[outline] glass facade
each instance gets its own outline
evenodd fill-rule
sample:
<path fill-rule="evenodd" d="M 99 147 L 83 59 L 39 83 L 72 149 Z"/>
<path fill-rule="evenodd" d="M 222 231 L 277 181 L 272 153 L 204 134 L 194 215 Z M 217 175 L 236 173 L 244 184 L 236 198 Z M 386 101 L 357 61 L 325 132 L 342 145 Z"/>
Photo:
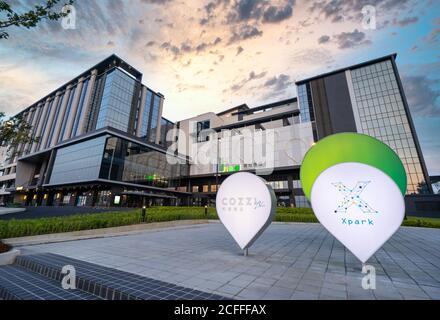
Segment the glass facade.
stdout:
<path fill-rule="evenodd" d="M 140 134 L 141 137 L 146 138 L 149 131 L 148 128 L 150 115 L 151 107 L 151 102 L 153 98 L 153 93 L 149 90 L 147 90 L 145 103 L 143 113 L 143 118 L 142 116 L 143 122 L 137 125 L 141 127 Z"/>
<path fill-rule="evenodd" d="M 104 88 L 97 121 L 96 129 L 102 128 L 108 126 L 127 132 L 129 123 L 132 106 L 133 96 L 135 88 L 135 80 L 119 69 L 115 69 L 107 74 L 106 80 Z"/>
<path fill-rule="evenodd" d="M 160 145 L 167 148 L 172 144 L 172 141 L 167 141 L 167 136 L 168 132 L 174 128 L 174 123 L 166 119 L 162 118 L 161 119 L 161 125 L 160 134 L 159 145 Z"/>
<path fill-rule="evenodd" d="M 302 123 L 314 121 L 314 114 L 310 86 L 309 82 L 305 84 L 297 86 L 298 95 L 298 99 L 300 110 L 300 118 Z"/>
<path fill-rule="evenodd" d="M 76 87 L 75 87 L 71 89 L 68 102 L 66 108 L 66 110 L 62 124 L 62 126 L 60 136 L 58 142 L 62 141 L 65 131 L 67 125 L 67 121 L 69 117 L 73 99 L 74 95 L 75 95 Z"/>
<path fill-rule="evenodd" d="M 106 140 L 105 136 L 104 136 L 78 143 L 73 145 L 58 149 L 56 152 L 56 156 L 50 180 L 50 184 L 58 184 L 71 183 L 85 181 L 90 181 L 98 178 L 101 165 L 102 157 Z"/>
<path fill-rule="evenodd" d="M 295 203 L 296 207 L 301 208 L 311 208 L 311 204 L 310 203 L 305 196 L 295 196 Z"/>
<path fill-rule="evenodd" d="M 58 103 L 56 107 L 56 111 L 53 123 L 52 124 L 52 128 L 51 126 L 49 137 L 48 139 L 45 147 L 49 147 L 51 141 L 53 136 L 56 125 L 57 120 L 59 116 L 59 114 L 64 97 L 64 94 L 62 94 L 59 99 Z"/>
<path fill-rule="evenodd" d="M 75 119 L 74 126 L 72 132 L 72 137 L 73 137 L 77 136 L 79 128 L 79 124 L 82 114 L 84 111 L 84 102 L 86 94 L 88 90 L 89 79 L 88 81 L 88 79 L 84 81 L 82 88 L 80 99 L 78 106 L 77 113 Z"/>
<path fill-rule="evenodd" d="M 107 140 L 100 173 L 100 178 L 104 179 L 144 185 L 163 188 L 179 187 L 180 178 L 188 175 L 188 165 L 179 163 L 175 164 L 171 164 L 167 161 L 166 154 L 151 148 L 116 137 L 112 137 Z"/>
<path fill-rule="evenodd" d="M 157 133 L 157 129 L 160 113 L 160 97 L 156 96 L 154 96 L 153 107 L 151 111 L 150 131 L 148 139 L 151 143 L 155 143 L 156 141 Z"/>
<path fill-rule="evenodd" d="M 408 183 L 408 194 L 419 193 L 424 193 L 426 189 L 426 185 L 420 161 L 402 99 L 399 89 L 398 84 L 391 61 L 390 60 L 378 63 L 352 70 L 351 74 L 355 98 L 358 109 L 361 127 L 357 131 L 372 136 L 382 141 L 388 145 L 398 154 L 404 165 L 407 173 Z"/>
<path fill-rule="evenodd" d="M 52 108 L 57 106 L 53 106 L 54 102 L 54 98 L 51 98 L 53 99 L 49 102 L 48 109 L 43 120 L 42 118 L 41 121 L 43 121 L 43 125 L 41 133 L 43 133 L 40 135 L 43 136 L 46 131 L 46 129 L 48 125 L 48 119 L 50 115 Z M 38 140 L 37 150 L 42 149 L 46 146 L 42 146 L 42 140 L 40 136 L 39 142 Z"/>

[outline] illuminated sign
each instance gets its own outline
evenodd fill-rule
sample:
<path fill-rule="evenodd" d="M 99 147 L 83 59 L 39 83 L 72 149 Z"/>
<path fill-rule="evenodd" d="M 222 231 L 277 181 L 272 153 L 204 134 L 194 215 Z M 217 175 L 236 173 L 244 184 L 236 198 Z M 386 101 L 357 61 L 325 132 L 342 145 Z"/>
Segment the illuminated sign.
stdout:
<path fill-rule="evenodd" d="M 364 264 L 399 228 L 404 218 L 405 209 L 404 196 L 406 189 L 406 174 L 402 163 L 396 154 L 386 145 L 380 141 L 366 135 L 351 133 L 343 133 L 330 136 L 320 141 L 308 151 L 304 159 L 301 169 L 301 181 L 305 194 L 311 202 L 314 212 L 320 223 Z"/>
<path fill-rule="evenodd" d="M 217 212 L 221 221 L 242 250 L 249 248 L 252 244 L 264 231 L 271 223 L 275 214 L 276 206 L 276 197 L 271 187 L 267 184 L 265 180 L 251 173 L 242 172 L 231 175 L 221 184 L 216 197 L 216 204 Z"/>
<path fill-rule="evenodd" d="M 115 205 L 119 205 L 120 203 L 120 201 L 121 197 L 119 196 L 115 196 L 114 199 L 114 203 Z"/>
<path fill-rule="evenodd" d="M 220 173 L 231 172 L 239 172 L 241 170 L 241 166 L 239 165 L 229 165 L 221 164 L 218 166 L 218 170 Z"/>

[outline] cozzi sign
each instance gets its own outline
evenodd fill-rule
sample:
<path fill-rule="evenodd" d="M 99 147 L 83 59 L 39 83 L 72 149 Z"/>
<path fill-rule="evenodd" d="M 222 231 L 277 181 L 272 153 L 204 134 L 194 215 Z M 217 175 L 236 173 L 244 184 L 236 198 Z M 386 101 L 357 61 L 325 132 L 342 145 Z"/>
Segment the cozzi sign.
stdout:
<path fill-rule="evenodd" d="M 238 206 L 238 208 L 241 212 L 245 207 L 249 206 L 254 207 L 254 209 L 261 207 L 264 207 L 264 202 L 256 198 L 249 197 L 243 198 L 245 197 L 233 197 L 229 198 L 225 197 L 221 199 L 221 201 L 222 205 L 227 206 L 232 206 L 235 210 Z"/>
<path fill-rule="evenodd" d="M 217 193 L 216 202 L 216 207 L 220 220 L 242 250 L 248 249 L 270 224 L 275 214 L 276 206 L 276 199 L 275 194 L 271 187 L 267 185 L 266 181 L 257 175 L 245 172 L 241 172 L 229 176 L 221 185 Z"/>
<path fill-rule="evenodd" d="M 402 163 L 396 153 L 385 144 L 378 140 L 366 135 L 351 133 L 343 133 L 325 137 L 310 149 L 304 158 L 301 168 L 301 180 L 304 192 L 307 197 L 311 202 L 313 210 L 320 223 L 364 264 L 399 228 L 403 220 L 405 211 L 404 196 L 406 189 L 406 174 Z"/>

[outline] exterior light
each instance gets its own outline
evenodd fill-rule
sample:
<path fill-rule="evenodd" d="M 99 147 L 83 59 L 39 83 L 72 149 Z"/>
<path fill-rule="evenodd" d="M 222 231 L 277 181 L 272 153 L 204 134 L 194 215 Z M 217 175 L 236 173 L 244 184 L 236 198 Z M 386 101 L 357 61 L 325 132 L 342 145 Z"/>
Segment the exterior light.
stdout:
<path fill-rule="evenodd" d="M 16 188 L 16 191 L 22 191 L 24 189 L 23 186 L 20 186 Z"/>

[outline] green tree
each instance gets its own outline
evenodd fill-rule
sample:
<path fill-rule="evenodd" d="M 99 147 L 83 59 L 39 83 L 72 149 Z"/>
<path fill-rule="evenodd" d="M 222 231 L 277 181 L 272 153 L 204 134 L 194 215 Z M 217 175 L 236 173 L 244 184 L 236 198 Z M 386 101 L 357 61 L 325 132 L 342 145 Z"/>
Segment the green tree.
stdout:
<path fill-rule="evenodd" d="M 33 9 L 23 13 L 19 13 L 10 7 L 12 6 L 5 1 L 0 0 L 0 39 L 6 39 L 9 37 L 9 33 L 5 29 L 12 26 L 29 28 L 36 27 L 39 22 L 44 19 L 54 20 L 55 21 L 67 16 L 70 12 L 59 12 L 54 8 L 61 0 L 47 0 L 42 4 L 36 4 Z M 75 0 L 70 0 L 63 5 L 72 5 Z"/>
<path fill-rule="evenodd" d="M 0 147 L 6 147 L 10 158 L 21 155 L 19 150 L 17 148 L 19 144 L 24 144 L 38 141 L 38 138 L 32 136 L 32 125 L 26 122 L 22 115 L 22 114 L 6 119 L 4 113 L 0 111 Z"/>

